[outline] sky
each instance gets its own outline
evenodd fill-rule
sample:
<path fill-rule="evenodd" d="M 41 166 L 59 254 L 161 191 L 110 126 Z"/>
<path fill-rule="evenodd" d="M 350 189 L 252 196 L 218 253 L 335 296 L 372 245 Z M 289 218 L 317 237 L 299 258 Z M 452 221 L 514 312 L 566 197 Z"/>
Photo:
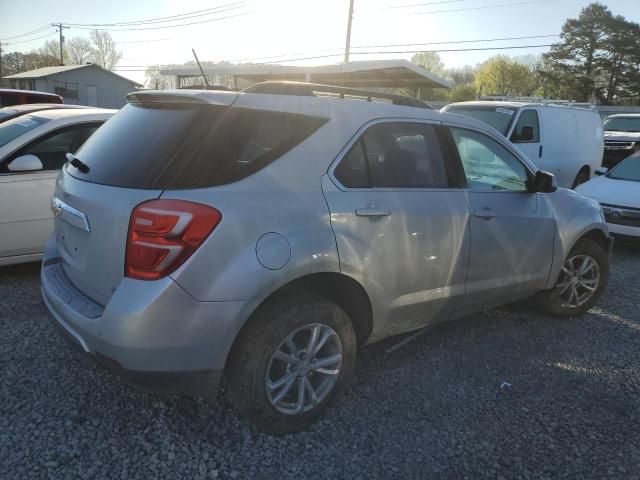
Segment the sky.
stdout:
<path fill-rule="evenodd" d="M 140 25 L 106 26 L 123 54 L 116 72 L 141 83 L 145 80 L 144 70 L 146 66 L 188 62 L 193 59 L 191 49 L 195 49 L 201 61 L 218 61 L 315 65 L 337 63 L 343 60 L 349 0 L 81 0 L 24 0 L 20 2 L 0 0 L 0 38 L 4 52 L 18 51 L 26 52 L 39 47 L 47 40 L 58 38 L 55 27 L 50 27 L 30 35 L 11 38 L 56 22 L 76 25 L 64 31 L 65 37 L 88 36 L 92 24 L 109 24 L 154 19 L 210 9 L 216 10 L 177 20 Z M 516 56 L 541 53 L 549 49 L 538 45 L 554 43 L 566 18 L 575 18 L 591 0 L 355 0 L 351 40 L 351 60 L 410 58 L 412 54 L 406 50 L 441 50 L 440 55 L 447 67 L 473 66 L 498 53 Z M 640 23 L 640 0 L 603 0 L 614 14 Z M 442 51 L 447 50 L 514 46 L 538 46 L 518 49 L 496 50 Z M 334 57 L 312 58 L 330 54 Z M 158 28 L 189 23 L 178 27 Z M 396 47 L 380 47 L 398 44 L 404 45 Z M 511 40 L 480 41 L 506 38 Z M 535 38 L 513 38 L 539 36 Z"/>

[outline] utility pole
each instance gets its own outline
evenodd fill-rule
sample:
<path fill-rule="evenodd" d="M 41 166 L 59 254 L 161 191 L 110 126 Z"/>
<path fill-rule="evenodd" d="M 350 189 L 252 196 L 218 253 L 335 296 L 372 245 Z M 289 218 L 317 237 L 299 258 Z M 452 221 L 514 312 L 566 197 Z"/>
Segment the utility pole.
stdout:
<path fill-rule="evenodd" d="M 2 82 L 3 72 L 2 53 L 3 53 L 2 46 L 2 42 L 0 42 L 0 85 Z"/>
<path fill-rule="evenodd" d="M 350 0 L 349 12 L 348 17 L 347 31 L 346 38 L 345 55 L 344 59 L 345 63 L 349 63 L 350 44 L 351 30 L 352 24 L 353 12 L 354 0 Z"/>
<path fill-rule="evenodd" d="M 59 35 L 60 55 L 60 65 L 62 66 L 64 65 L 63 52 L 64 38 L 63 33 L 63 29 L 68 29 L 71 27 L 65 26 L 64 27 L 62 23 L 55 24 L 55 23 L 51 25 L 58 28 Z"/>

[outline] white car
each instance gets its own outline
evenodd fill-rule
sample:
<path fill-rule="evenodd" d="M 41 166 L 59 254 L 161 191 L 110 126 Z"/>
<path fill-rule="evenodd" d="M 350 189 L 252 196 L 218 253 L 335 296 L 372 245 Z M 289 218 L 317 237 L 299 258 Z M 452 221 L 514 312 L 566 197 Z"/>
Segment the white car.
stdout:
<path fill-rule="evenodd" d="M 50 200 L 55 187 L 55 180 L 62 165 L 67 161 L 66 154 L 75 152 L 96 129 L 117 111 L 93 108 L 89 109 L 60 109 L 44 110 L 14 118 L 0 124 L 0 265 L 5 265 L 40 260 L 44 244 L 53 228 Z"/>
<path fill-rule="evenodd" d="M 444 107 L 442 111 L 473 117 L 491 125 L 508 139 L 538 167 L 555 175 L 559 187 L 574 188 L 590 179 L 602 163 L 604 147 L 604 132 L 601 118 L 596 110 L 571 106 L 531 102 L 493 101 L 456 102 Z"/>
<path fill-rule="evenodd" d="M 579 186 L 576 190 L 584 196 L 597 200 L 602 206 L 610 233 L 616 237 L 640 240 L 640 151 L 628 157 L 611 170 L 604 168 L 599 169 L 600 176 Z"/>

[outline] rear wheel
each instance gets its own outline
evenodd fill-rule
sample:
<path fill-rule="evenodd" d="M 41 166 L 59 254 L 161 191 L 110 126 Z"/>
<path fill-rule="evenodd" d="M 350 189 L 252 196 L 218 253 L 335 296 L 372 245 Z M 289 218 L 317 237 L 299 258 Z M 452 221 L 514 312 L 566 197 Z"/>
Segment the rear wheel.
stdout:
<path fill-rule="evenodd" d="M 587 239 L 581 239 L 570 252 L 562 268 L 555 288 L 541 293 L 536 297 L 537 303 L 548 313 L 557 317 L 572 317 L 584 314 L 597 303 L 607 286 L 609 270 L 609 258 L 607 253 L 599 244 Z"/>
<path fill-rule="evenodd" d="M 290 295 L 267 301 L 253 317 L 234 348 L 227 371 L 230 398 L 236 409 L 260 430 L 272 434 L 283 434 L 295 432 L 309 427 L 323 414 L 330 402 L 349 381 L 352 375 L 356 354 L 356 339 L 353 327 L 345 313 L 330 300 L 302 293 Z"/>

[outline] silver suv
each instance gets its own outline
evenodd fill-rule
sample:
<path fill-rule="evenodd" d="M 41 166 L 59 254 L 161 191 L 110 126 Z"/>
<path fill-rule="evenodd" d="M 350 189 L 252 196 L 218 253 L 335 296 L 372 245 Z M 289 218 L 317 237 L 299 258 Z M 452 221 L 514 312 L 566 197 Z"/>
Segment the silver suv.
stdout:
<path fill-rule="evenodd" d="M 434 111 L 422 103 L 401 97 L 303 84 L 261 84 L 243 92 L 182 91 L 140 92 L 129 95 L 127 105 L 95 133 L 62 169 L 52 201 L 56 231 L 47 244 L 42 271 L 42 294 L 56 326 L 80 348 L 133 383 L 149 389 L 194 394 L 214 394 L 223 376 L 233 405 L 259 429 L 278 434 L 301 430 L 315 421 L 353 374 L 357 346 L 529 297 L 558 318 L 582 314 L 597 302 L 607 284 L 610 240 L 600 206 L 570 190 L 556 188 L 553 176 L 537 169 L 499 133 L 478 120 Z"/>

